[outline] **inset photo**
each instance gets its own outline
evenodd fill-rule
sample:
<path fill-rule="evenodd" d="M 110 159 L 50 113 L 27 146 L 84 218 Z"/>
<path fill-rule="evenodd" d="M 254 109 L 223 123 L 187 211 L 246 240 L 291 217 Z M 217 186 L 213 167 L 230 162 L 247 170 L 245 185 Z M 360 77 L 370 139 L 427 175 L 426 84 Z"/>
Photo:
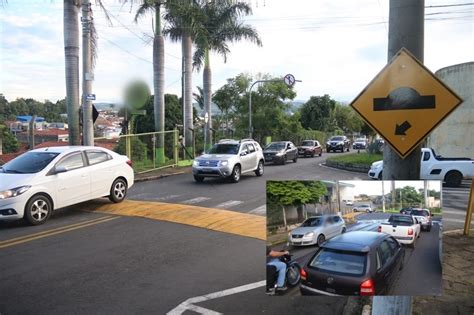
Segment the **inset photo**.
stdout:
<path fill-rule="evenodd" d="M 333 181 L 329 180 L 307 181 L 267 181 L 267 248 L 266 252 L 267 294 L 291 296 L 299 295 L 358 296 L 391 295 L 433 296 L 442 294 L 442 181 Z"/>

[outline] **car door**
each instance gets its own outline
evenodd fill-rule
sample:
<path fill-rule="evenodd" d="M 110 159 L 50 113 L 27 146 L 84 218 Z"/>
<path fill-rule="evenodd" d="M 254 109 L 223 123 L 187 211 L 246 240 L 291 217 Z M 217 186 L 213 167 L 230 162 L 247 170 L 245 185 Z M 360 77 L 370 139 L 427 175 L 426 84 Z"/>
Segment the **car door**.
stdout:
<path fill-rule="evenodd" d="M 60 159 L 55 165 L 52 174 L 51 174 L 55 188 L 57 198 L 56 199 L 55 208 L 59 208 L 77 203 L 91 199 L 90 198 L 90 174 L 89 170 L 86 166 L 84 155 L 80 150 L 69 154 Z M 61 169 L 61 172 L 56 172 Z"/>
<path fill-rule="evenodd" d="M 91 199 L 106 196 L 109 194 L 110 190 L 112 184 L 115 179 L 114 176 L 115 168 L 114 163 L 112 157 L 107 152 L 100 150 L 87 150 L 85 152 L 88 164 L 89 172 L 94 175 L 91 176 L 90 187 L 91 192 L 90 193 Z"/>
<path fill-rule="evenodd" d="M 258 162 L 258 156 L 257 151 L 255 147 L 252 143 L 248 143 L 247 145 L 249 160 L 249 170 L 254 170 L 257 168 Z"/>
<path fill-rule="evenodd" d="M 341 233 L 342 229 L 343 222 L 341 218 L 338 216 L 334 216 L 332 217 L 334 224 L 334 235 L 339 235 Z"/>
<path fill-rule="evenodd" d="M 242 167 L 242 168 L 241 172 L 243 173 L 248 171 L 250 169 L 251 165 L 251 156 L 249 153 L 249 149 L 246 143 L 241 146 L 240 155 L 240 159 Z"/>
<path fill-rule="evenodd" d="M 393 268 L 392 264 L 393 258 L 392 250 L 388 242 L 384 239 L 377 248 L 377 269 L 375 278 L 375 282 L 376 294 L 386 294 L 390 288 L 393 277 Z"/>
<path fill-rule="evenodd" d="M 335 234 L 334 227 L 335 225 L 331 216 L 328 216 L 324 224 L 325 224 L 325 231 L 326 237 L 327 239 L 332 238 Z"/>

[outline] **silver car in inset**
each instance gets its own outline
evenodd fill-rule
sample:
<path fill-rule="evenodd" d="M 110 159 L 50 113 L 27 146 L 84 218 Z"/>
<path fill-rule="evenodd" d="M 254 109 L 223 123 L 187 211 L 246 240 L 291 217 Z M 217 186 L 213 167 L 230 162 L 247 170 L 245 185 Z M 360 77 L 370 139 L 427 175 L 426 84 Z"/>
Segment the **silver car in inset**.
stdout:
<path fill-rule="evenodd" d="M 324 243 L 328 239 L 346 232 L 346 226 L 342 217 L 338 215 L 319 215 L 317 216 L 309 217 L 297 228 L 291 231 L 288 235 L 289 245 L 295 246 L 312 245 L 317 244 L 318 246 Z"/>

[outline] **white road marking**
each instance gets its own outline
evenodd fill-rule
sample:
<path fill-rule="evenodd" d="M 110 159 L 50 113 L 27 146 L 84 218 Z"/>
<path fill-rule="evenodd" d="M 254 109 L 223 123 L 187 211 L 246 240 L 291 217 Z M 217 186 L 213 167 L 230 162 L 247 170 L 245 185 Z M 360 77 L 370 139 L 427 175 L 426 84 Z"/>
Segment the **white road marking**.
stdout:
<path fill-rule="evenodd" d="M 223 203 L 217 205 L 213 208 L 224 209 L 230 208 L 232 207 L 243 203 L 243 201 L 238 201 L 230 200 Z"/>
<path fill-rule="evenodd" d="M 154 200 L 165 201 L 165 200 L 176 199 L 182 195 L 169 195 L 167 196 L 154 198 Z"/>
<path fill-rule="evenodd" d="M 262 215 L 266 215 L 266 205 L 267 204 L 263 205 L 248 212 L 250 214 Z"/>
<path fill-rule="evenodd" d="M 206 197 L 198 197 L 196 198 L 195 198 L 183 201 L 182 203 L 189 204 L 195 204 L 206 201 L 212 198 Z"/>
<path fill-rule="evenodd" d="M 211 315 L 218 315 L 223 314 L 218 312 L 194 305 L 194 304 L 235 294 L 265 286 L 266 284 L 266 280 L 261 281 L 245 285 L 229 289 L 212 293 L 206 295 L 190 298 L 185 301 L 167 313 L 169 315 L 177 315 L 182 314 L 188 310 L 193 311 L 200 314 Z"/>

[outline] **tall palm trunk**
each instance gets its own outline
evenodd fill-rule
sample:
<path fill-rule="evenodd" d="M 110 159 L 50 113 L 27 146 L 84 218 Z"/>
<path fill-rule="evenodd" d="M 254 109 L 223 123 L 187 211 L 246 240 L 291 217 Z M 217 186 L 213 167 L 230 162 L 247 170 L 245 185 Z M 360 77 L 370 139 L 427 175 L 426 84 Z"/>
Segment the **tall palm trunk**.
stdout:
<path fill-rule="evenodd" d="M 192 92 L 192 41 L 190 35 L 184 35 L 182 39 L 182 51 L 184 58 L 184 100 L 183 104 L 184 108 L 184 124 L 185 128 L 184 132 L 185 138 L 185 144 L 189 153 L 193 147 L 193 139 L 192 130 L 189 129 L 194 129 L 193 120 Z"/>
<path fill-rule="evenodd" d="M 211 92 L 212 78 L 209 55 L 209 49 L 205 49 L 205 62 L 203 72 L 203 91 L 204 105 L 205 111 L 208 115 L 208 122 L 206 125 L 206 129 L 207 149 L 212 145 L 212 131 L 211 133 L 212 125 L 211 104 L 212 90 Z"/>
<path fill-rule="evenodd" d="M 77 0 L 64 0 L 63 8 L 64 14 L 63 18 L 64 28 L 64 40 L 65 62 L 66 94 L 67 113 L 69 133 L 69 143 L 72 145 L 81 145 L 81 140 L 79 122 L 80 95 L 79 86 L 79 23 L 78 19 L 79 13 L 79 5 Z"/>
<path fill-rule="evenodd" d="M 153 44 L 153 65 L 154 87 L 154 117 L 155 131 L 164 132 L 165 123 L 165 113 L 164 90 L 164 38 L 162 34 L 161 25 L 160 4 L 158 3 L 155 7 L 155 18 L 156 22 L 155 29 L 155 34 Z M 158 135 L 157 153 L 156 155 L 159 164 L 164 163 L 165 159 L 164 150 L 164 133 Z"/>

